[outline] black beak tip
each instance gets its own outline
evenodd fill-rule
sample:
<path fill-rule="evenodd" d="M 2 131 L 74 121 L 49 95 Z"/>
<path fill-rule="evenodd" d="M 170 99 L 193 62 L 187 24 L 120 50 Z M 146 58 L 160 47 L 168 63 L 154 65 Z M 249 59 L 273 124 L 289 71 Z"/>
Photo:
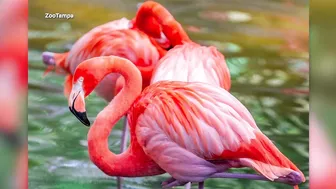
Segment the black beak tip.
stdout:
<path fill-rule="evenodd" d="M 87 117 L 86 112 L 78 112 L 70 107 L 69 108 L 69 109 L 76 117 L 79 121 L 82 121 L 80 122 L 84 124 L 84 125 L 89 127 L 91 125 L 90 122 Z"/>

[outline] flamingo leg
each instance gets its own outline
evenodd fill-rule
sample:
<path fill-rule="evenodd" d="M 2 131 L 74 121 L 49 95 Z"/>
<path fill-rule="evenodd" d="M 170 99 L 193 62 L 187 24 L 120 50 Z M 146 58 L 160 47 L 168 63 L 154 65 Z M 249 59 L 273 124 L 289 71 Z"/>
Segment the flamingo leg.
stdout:
<path fill-rule="evenodd" d="M 191 189 L 191 182 L 189 182 L 185 185 L 185 189 Z"/>
<path fill-rule="evenodd" d="M 123 127 L 121 139 L 120 149 L 120 153 L 124 152 L 127 146 L 128 138 L 128 131 L 127 118 L 126 115 L 123 119 Z"/>
<path fill-rule="evenodd" d="M 123 119 L 123 127 L 121 139 L 120 148 L 120 153 L 124 152 L 127 146 L 128 138 L 128 131 L 127 118 L 126 115 Z M 123 180 L 122 177 L 117 177 L 117 187 L 118 189 L 122 189 L 122 184 Z"/>
<path fill-rule="evenodd" d="M 204 189 L 204 180 L 203 182 L 199 182 L 199 183 L 198 186 L 199 184 L 198 189 Z"/>
<path fill-rule="evenodd" d="M 170 183 L 176 180 L 177 179 L 175 179 L 172 177 L 170 177 L 170 178 L 166 180 L 163 182 L 162 182 L 161 186 L 162 184 L 162 186 Z"/>

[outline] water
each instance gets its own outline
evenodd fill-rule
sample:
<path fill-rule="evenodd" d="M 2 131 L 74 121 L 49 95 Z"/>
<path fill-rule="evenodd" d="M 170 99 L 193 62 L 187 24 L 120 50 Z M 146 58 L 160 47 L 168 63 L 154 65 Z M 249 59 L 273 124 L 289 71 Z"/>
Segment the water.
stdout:
<path fill-rule="evenodd" d="M 171 11 L 175 18 L 183 24 L 192 39 L 204 45 L 215 45 L 225 55 L 232 77 L 232 92 L 249 109 L 260 128 L 275 143 L 280 150 L 296 164 L 306 174 L 308 181 L 299 188 L 308 188 L 309 179 L 308 176 L 308 89 L 309 89 L 308 69 L 308 0 L 266 0 L 247 1 L 247 0 L 199 1 L 159 1 Z M 53 74 L 42 77 L 45 68 L 41 61 L 41 51 L 65 52 L 68 44 L 70 44 L 94 26 L 123 17 L 133 18 L 138 1 L 128 0 L 126 1 L 99 0 L 92 3 L 78 0 L 32 0 L 29 2 L 29 187 L 34 189 L 116 189 L 116 178 L 106 176 L 88 160 L 86 136 L 88 128 L 84 126 L 68 110 L 67 101 L 62 94 L 63 77 Z M 236 179 L 210 179 L 206 181 L 206 188 L 227 188 L 227 189 L 275 189 L 293 188 L 282 184 L 263 182 L 263 181 L 236 180 Z M 124 188 L 160 188 L 160 182 L 169 176 L 126 179 Z M 87 99 L 87 110 L 91 121 L 106 104 L 105 102 L 93 95 Z M 110 148 L 113 152 L 119 152 L 119 139 L 121 134 L 121 125 L 114 129 L 110 137 Z M 43 18 L 46 13 L 72 13 L 76 18 L 70 20 L 48 20 Z"/>

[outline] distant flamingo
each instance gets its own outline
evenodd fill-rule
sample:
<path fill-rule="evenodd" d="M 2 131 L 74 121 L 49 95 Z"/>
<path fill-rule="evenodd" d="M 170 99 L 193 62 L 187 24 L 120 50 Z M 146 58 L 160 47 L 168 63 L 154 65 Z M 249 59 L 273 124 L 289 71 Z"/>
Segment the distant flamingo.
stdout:
<path fill-rule="evenodd" d="M 132 61 L 142 73 L 144 87 L 149 84 L 154 67 L 158 61 L 167 51 L 160 47 L 169 44 L 162 33 L 162 38 L 151 38 L 140 30 L 136 29 L 130 29 L 130 21 L 123 17 L 122 19 L 110 22 L 97 27 L 96 27 L 84 35 L 75 43 L 70 51 L 65 53 L 57 53 L 45 52 L 42 54 L 43 62 L 49 66 L 48 71 L 55 66 L 57 71 L 66 73 L 67 74 L 64 85 L 64 93 L 67 98 L 72 88 L 72 75 L 79 64 L 85 60 L 94 57 L 110 55 L 114 55 L 126 58 Z M 119 74 L 109 74 L 99 85 L 96 89 L 97 95 L 109 102 L 122 87 L 122 82 L 118 81 Z M 127 142 L 127 127 L 124 125 L 121 142 L 121 151 L 123 151 Z M 154 19 L 149 18 L 145 21 L 151 25 L 151 30 L 161 30 Z M 120 186 L 121 181 L 118 177 L 118 185 Z"/>
<path fill-rule="evenodd" d="M 79 119 L 89 125 L 90 123 L 86 116 L 85 103 L 85 97 L 89 95 L 103 78 L 111 73 L 121 74 L 125 79 L 125 85 L 113 100 L 99 113 L 88 134 L 88 150 L 91 161 L 107 175 L 114 176 L 135 177 L 156 175 L 168 172 L 173 178 L 163 183 L 163 187 L 167 188 L 189 182 L 201 182 L 210 177 L 259 179 L 263 180 L 267 178 L 272 181 L 284 182 L 296 186 L 306 180 L 303 173 L 277 149 L 275 145 L 260 131 L 248 110 L 234 97 L 224 89 L 200 82 L 161 81 L 149 86 L 142 92 L 141 74 L 131 62 L 123 58 L 111 56 L 94 58 L 85 61 L 78 66 L 74 74 L 73 86 L 69 99 L 69 107 L 71 111 Z M 126 114 L 131 134 L 131 143 L 129 148 L 121 154 L 117 155 L 110 151 L 108 145 L 108 138 L 112 129 L 119 119 Z M 232 167 L 250 167 L 263 175 L 236 174 L 223 172 Z"/>
<path fill-rule="evenodd" d="M 192 42 L 182 27 L 174 18 L 161 4 L 151 1 L 145 1 L 139 8 L 134 21 L 133 22 L 134 27 L 140 29 L 149 35 L 156 38 L 161 36 L 161 33 L 148 27 L 149 25 L 144 22 L 150 18 L 156 19 L 160 25 L 164 34 L 171 44 L 172 49 L 160 60 L 153 73 L 151 83 L 164 80 L 177 81 L 200 82 L 208 83 L 229 90 L 231 85 L 230 73 L 225 61 L 224 56 L 213 46 L 210 47 L 202 46 L 196 43 Z"/>
<path fill-rule="evenodd" d="M 159 81 L 167 80 L 172 81 L 199 82 L 208 83 L 212 85 L 221 87 L 229 91 L 231 83 L 230 74 L 223 55 L 214 47 L 206 47 L 192 42 L 182 27 L 164 7 L 158 3 L 151 1 L 146 1 L 139 7 L 136 18 L 133 22 L 134 26 L 142 30 L 152 37 L 159 37 L 162 35 L 149 27 L 145 22 L 148 18 L 154 18 L 161 26 L 165 35 L 171 43 L 171 50 L 159 61 L 158 65 L 154 70 L 151 81 L 151 84 Z M 199 183 L 199 188 L 203 188 L 203 183 Z M 190 188 L 187 184 L 186 188 Z"/>
<path fill-rule="evenodd" d="M 68 96 L 71 88 L 72 75 L 78 65 L 83 61 L 90 58 L 101 56 L 114 55 L 126 58 L 132 61 L 142 72 L 145 86 L 147 86 L 151 77 L 151 72 L 157 62 L 166 52 L 166 50 L 162 49 L 159 44 L 154 38 L 150 38 L 144 33 L 136 29 L 129 29 L 130 21 L 123 17 L 122 19 L 113 21 L 96 27 L 84 35 L 75 43 L 70 51 L 65 53 L 60 53 L 44 52 L 42 55 L 43 61 L 46 65 L 50 66 L 47 72 L 52 68 L 56 66 L 56 71 L 64 72 L 68 75 L 65 80 L 64 89 L 65 96 Z M 98 87 L 96 90 L 97 94 L 109 102 L 113 97 L 115 93 L 115 87 L 118 76 L 117 74 L 110 74 Z M 148 18 L 146 21 L 152 25 L 151 30 L 159 30 L 158 26 L 153 19 Z"/>

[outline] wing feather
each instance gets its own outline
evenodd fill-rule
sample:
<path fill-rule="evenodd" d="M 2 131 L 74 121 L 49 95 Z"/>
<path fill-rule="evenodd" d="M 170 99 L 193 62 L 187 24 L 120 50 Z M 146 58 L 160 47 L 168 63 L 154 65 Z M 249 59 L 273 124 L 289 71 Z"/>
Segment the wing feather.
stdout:
<path fill-rule="evenodd" d="M 229 90 L 230 86 L 230 74 L 223 55 L 214 47 L 207 47 L 192 43 L 185 43 L 185 44 L 176 46 L 167 53 L 164 57 L 160 59 L 156 68 L 153 73 L 151 83 L 155 83 L 159 81 L 174 81 L 197 82 L 202 82 L 214 85 L 215 86 L 219 86 L 225 89 Z"/>
<path fill-rule="evenodd" d="M 255 138 L 254 133 L 255 127 L 250 125 L 251 120 L 247 121 L 241 117 L 242 113 L 236 111 L 241 107 L 233 107 L 234 104 L 227 102 L 231 100 L 229 93 L 222 89 L 216 92 L 216 88 L 209 85 L 198 84 L 188 84 L 188 87 L 181 86 L 177 86 L 173 89 L 166 88 L 155 94 L 151 99 L 151 103 L 147 105 L 145 112 L 139 118 L 137 123 L 141 126 L 150 127 L 154 125 L 152 129 L 162 131 L 171 140 L 180 146 L 201 157 L 210 159 L 221 155 L 224 150 L 236 151 L 242 142 L 247 143 L 253 138 Z M 220 92 L 222 99 L 216 96 Z"/>
<path fill-rule="evenodd" d="M 251 115 L 245 107 L 235 98 L 225 90 L 218 87 L 214 87 L 204 83 L 170 82 L 167 81 L 154 84 L 145 89 L 141 100 L 144 102 L 149 99 L 145 106 L 145 111 L 139 116 L 136 128 L 137 137 L 145 152 L 163 168 L 168 172 L 182 179 L 187 179 L 182 176 L 191 172 L 179 172 L 180 168 L 188 169 L 192 169 L 197 165 L 206 170 L 198 179 L 205 178 L 211 173 L 216 172 L 216 168 L 212 167 L 206 160 L 227 159 L 233 159 L 240 160 L 241 164 L 253 168 L 271 180 L 287 175 L 293 171 L 300 174 L 301 180 L 305 180 L 303 174 L 289 159 L 284 156 L 266 136 L 261 133 Z M 155 148 L 156 151 L 151 151 Z"/>

